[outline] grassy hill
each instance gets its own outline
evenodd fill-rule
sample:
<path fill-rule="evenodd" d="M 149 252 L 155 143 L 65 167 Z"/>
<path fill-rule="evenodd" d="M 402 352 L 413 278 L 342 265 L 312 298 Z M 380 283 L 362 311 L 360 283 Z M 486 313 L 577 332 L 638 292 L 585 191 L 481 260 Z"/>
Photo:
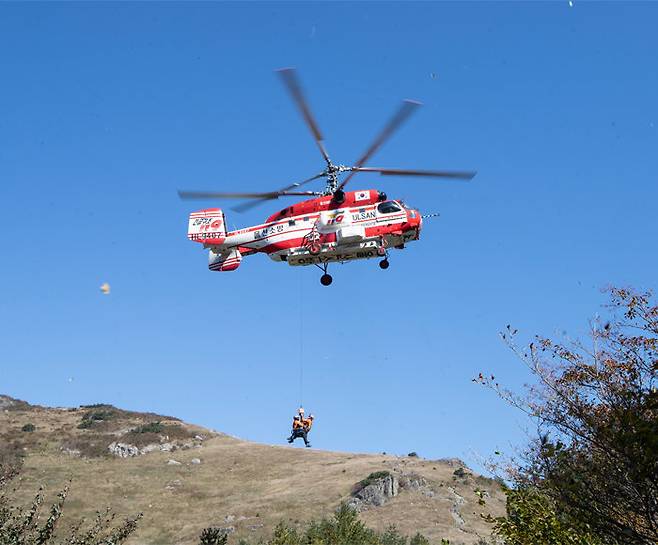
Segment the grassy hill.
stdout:
<path fill-rule="evenodd" d="M 503 514 L 505 499 L 496 482 L 474 474 L 458 460 L 427 460 L 419 458 L 333 452 L 251 443 L 192 425 L 171 417 L 126 411 L 107 405 L 72 408 L 44 408 L 0 395 L 0 460 L 21 460 L 23 467 L 15 496 L 27 503 L 41 484 L 53 495 L 71 479 L 71 490 L 65 511 L 64 524 L 94 515 L 95 510 L 111 506 L 120 517 L 144 512 L 144 517 L 130 543 L 169 544 L 195 544 L 202 527 L 217 526 L 231 530 L 231 544 L 243 537 L 253 543 L 268 535 L 279 520 L 302 527 L 309 519 L 330 516 L 341 502 L 349 500 L 356 484 L 376 472 L 389 472 L 401 484 L 399 493 L 380 506 L 366 505 L 360 516 L 369 527 L 382 530 L 394 524 L 402 534 L 412 535 L 419 531 L 435 543 L 448 538 L 451 544 L 474 544 L 490 535 L 490 529 L 479 513 Z M 485 493 L 486 505 L 479 504 L 476 489 Z"/>

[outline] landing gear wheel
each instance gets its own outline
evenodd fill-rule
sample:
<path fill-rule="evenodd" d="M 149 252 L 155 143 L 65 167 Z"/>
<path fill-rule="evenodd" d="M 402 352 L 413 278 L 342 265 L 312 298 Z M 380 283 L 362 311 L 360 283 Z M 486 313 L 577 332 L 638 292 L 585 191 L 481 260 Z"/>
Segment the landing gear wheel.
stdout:
<path fill-rule="evenodd" d="M 389 268 L 390 264 L 388 260 L 389 259 L 385 259 L 379 262 L 379 266 L 380 268 L 385 270 L 385 269 Z"/>
<path fill-rule="evenodd" d="M 322 275 L 320 279 L 321 284 L 325 286 L 329 286 L 332 282 L 332 280 L 333 280 L 331 275 L 325 273 L 325 274 Z"/>

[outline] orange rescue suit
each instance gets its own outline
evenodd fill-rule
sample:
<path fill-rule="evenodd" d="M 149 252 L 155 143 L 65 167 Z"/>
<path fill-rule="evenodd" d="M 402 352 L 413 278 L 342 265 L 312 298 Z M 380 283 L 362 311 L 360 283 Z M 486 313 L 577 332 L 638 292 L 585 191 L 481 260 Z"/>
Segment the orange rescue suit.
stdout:
<path fill-rule="evenodd" d="M 302 429 L 304 426 L 301 420 L 295 419 L 293 421 L 292 429 L 294 430 L 298 429 Z"/>
<path fill-rule="evenodd" d="M 304 428 L 306 431 L 310 431 L 311 428 L 313 423 L 313 419 L 309 418 L 308 419 L 304 419 L 302 420 L 302 424 Z"/>

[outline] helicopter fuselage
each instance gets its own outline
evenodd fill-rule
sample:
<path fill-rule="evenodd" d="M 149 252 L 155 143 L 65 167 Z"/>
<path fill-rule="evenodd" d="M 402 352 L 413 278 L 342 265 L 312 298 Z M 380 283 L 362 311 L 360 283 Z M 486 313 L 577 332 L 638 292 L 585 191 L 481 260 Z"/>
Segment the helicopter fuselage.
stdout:
<path fill-rule="evenodd" d="M 220 209 L 214 208 L 193 212 L 190 216 L 188 239 L 201 243 L 209 252 L 209 266 L 211 270 L 223 272 L 237 270 L 243 257 L 256 253 L 266 253 L 272 260 L 286 262 L 292 266 L 317 265 L 386 256 L 390 248 L 403 249 L 405 243 L 419 238 L 422 222 L 421 214 L 398 200 L 387 200 L 385 194 L 375 190 L 345 192 L 342 202 L 337 202 L 330 195 L 300 202 L 284 209 L 269 217 L 265 223 L 233 231 L 226 231 L 224 214 Z"/>

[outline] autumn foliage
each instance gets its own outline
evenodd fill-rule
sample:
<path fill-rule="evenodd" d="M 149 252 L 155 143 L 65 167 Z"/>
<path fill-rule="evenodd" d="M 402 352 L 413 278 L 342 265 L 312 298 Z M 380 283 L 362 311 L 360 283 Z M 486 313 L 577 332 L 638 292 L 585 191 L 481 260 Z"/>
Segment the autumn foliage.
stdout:
<path fill-rule="evenodd" d="M 510 326 L 501 336 L 536 378 L 536 383 L 520 395 L 500 386 L 493 377 L 480 376 L 475 380 L 497 391 L 500 396 L 535 419 L 538 426 L 537 438 L 508 474 L 518 490 L 532 490 L 542 494 L 553 505 L 560 520 L 572 529 L 582 529 L 583 535 L 591 533 L 606 543 L 655 545 L 658 541 L 658 307 L 651 299 L 651 294 L 611 287 L 605 318 L 591 321 L 588 342 L 577 341 L 559 342 L 538 336 L 523 349 L 516 342 L 516 333 Z"/>

